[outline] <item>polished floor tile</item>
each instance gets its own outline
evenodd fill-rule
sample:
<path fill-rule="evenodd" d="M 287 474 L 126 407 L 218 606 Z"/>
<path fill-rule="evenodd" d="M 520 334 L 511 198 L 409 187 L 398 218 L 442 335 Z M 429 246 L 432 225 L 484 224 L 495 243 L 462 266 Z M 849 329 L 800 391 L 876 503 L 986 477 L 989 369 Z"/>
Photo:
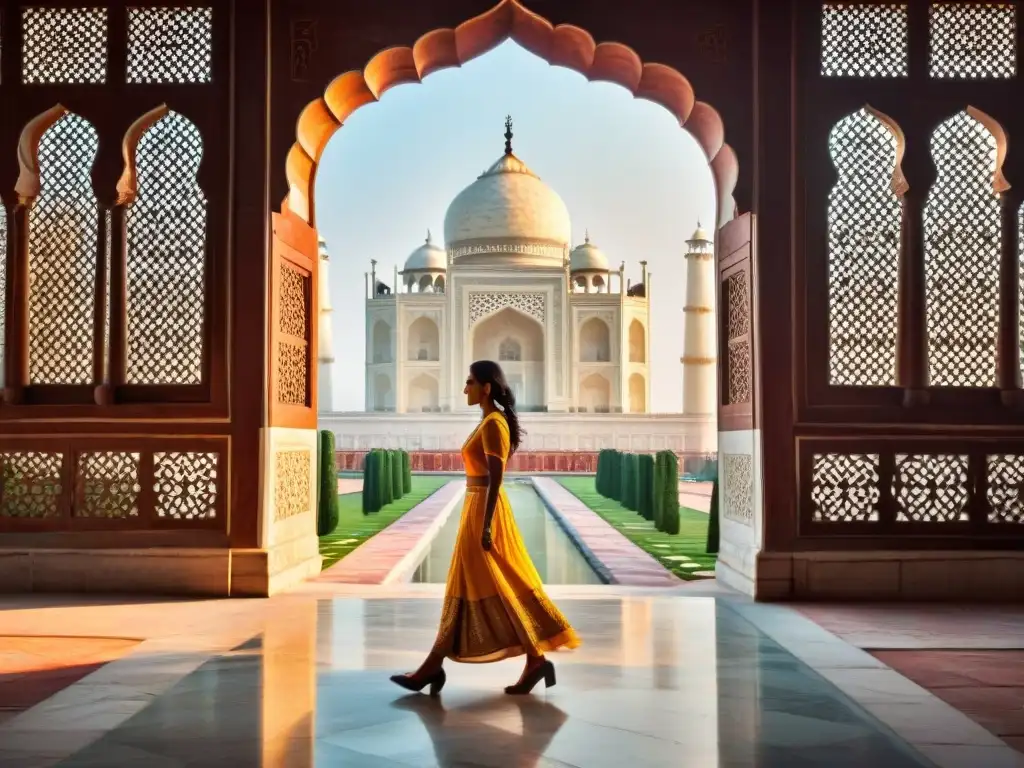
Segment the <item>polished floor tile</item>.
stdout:
<path fill-rule="evenodd" d="M 674 766 L 695 768 L 742 767 L 916 768 L 933 765 L 894 732 L 725 601 L 708 598 L 620 597 L 562 601 L 563 609 L 585 639 L 582 649 L 554 656 L 559 684 L 528 697 L 506 697 L 500 690 L 519 675 L 521 659 L 489 665 L 448 665 L 449 681 L 440 698 L 407 694 L 387 681 L 388 674 L 414 668 L 432 640 L 440 606 L 435 599 L 312 599 L 268 620 L 261 631 L 197 667 L 111 729 L 104 726 L 114 713 L 84 701 L 75 727 L 107 732 L 59 764 L 70 767 L 131 766 L 574 766 L 580 768 Z"/>

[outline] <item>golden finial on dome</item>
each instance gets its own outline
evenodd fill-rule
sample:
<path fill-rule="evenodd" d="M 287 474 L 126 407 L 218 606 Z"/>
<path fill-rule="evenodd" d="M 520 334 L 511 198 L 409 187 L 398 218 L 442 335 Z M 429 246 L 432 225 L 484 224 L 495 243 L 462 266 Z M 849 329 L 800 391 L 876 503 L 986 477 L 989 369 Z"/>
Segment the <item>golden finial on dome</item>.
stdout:
<path fill-rule="evenodd" d="M 585 229 L 585 244 L 589 244 L 590 242 L 589 229 Z"/>
<path fill-rule="evenodd" d="M 432 240 L 431 230 L 428 227 L 427 231 L 425 243 L 427 244 L 431 244 Z"/>
<path fill-rule="evenodd" d="M 505 122 L 505 155 L 512 155 L 512 140 L 513 136 L 512 129 L 512 119 L 510 115 L 507 115 Z"/>

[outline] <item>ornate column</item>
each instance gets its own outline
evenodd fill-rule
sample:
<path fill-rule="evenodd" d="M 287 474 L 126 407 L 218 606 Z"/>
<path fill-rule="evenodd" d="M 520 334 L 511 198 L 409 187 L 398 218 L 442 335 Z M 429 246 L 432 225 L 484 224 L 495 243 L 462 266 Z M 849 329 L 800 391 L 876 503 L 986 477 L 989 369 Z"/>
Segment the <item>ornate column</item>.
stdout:
<path fill-rule="evenodd" d="M 1020 352 L 1020 309 L 1019 246 L 1021 202 L 1024 197 L 1018 189 L 1012 187 L 1001 195 L 1002 248 L 1000 267 L 1000 289 L 997 373 L 997 379 L 1002 403 L 1010 408 L 1022 404 Z"/>

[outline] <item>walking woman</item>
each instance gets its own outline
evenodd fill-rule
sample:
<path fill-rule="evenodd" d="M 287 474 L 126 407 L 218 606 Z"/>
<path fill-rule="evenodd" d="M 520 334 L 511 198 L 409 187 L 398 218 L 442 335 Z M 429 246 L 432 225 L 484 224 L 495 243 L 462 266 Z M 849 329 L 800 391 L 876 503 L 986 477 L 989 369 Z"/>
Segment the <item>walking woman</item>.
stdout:
<path fill-rule="evenodd" d="M 469 405 L 480 405 L 484 418 L 462 446 L 467 489 L 452 561 L 449 569 L 440 626 L 433 649 L 415 673 L 391 676 L 391 680 L 407 690 L 420 691 L 429 685 L 430 695 L 438 695 L 445 683 L 444 659 L 467 663 L 488 663 L 526 654 L 526 664 L 518 683 L 504 688 L 507 694 L 528 694 L 542 679 L 548 688 L 555 684 L 555 667 L 543 654 L 559 648 L 575 648 L 581 643 L 572 627 L 547 597 L 537 571 L 524 546 L 502 483 L 506 462 L 519 446 L 523 435 L 515 409 L 515 398 L 499 365 L 489 360 L 472 363 L 464 391 Z"/>

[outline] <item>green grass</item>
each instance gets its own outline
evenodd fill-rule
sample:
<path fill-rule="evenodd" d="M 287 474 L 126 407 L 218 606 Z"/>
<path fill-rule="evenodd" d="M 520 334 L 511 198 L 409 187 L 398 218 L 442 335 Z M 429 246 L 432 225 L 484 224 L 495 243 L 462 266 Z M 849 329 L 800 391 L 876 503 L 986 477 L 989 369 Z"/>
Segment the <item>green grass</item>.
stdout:
<path fill-rule="evenodd" d="M 672 535 L 655 531 L 652 521 L 647 521 L 638 514 L 625 508 L 620 503 L 597 494 L 594 476 L 562 477 L 557 480 L 588 507 L 639 547 L 656 559 L 668 570 L 683 580 L 694 580 L 707 577 L 694 575 L 698 571 L 714 571 L 716 555 L 705 553 L 709 515 L 684 507 L 680 508 L 680 534 Z"/>
<path fill-rule="evenodd" d="M 339 523 L 335 531 L 319 538 L 319 549 L 322 556 L 324 569 L 332 566 L 365 541 L 378 533 L 454 478 L 450 476 L 438 475 L 414 475 L 412 479 L 412 491 L 403 498 L 383 507 L 379 512 L 367 515 L 362 513 L 362 492 L 340 495 Z"/>

